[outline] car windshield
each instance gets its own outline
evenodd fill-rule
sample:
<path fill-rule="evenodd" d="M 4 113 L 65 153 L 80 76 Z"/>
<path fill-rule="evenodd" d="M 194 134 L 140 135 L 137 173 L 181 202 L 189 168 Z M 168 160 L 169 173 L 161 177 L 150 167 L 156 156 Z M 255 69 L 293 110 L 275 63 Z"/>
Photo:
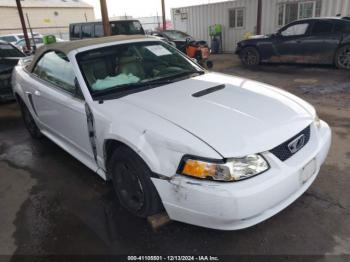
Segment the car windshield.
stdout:
<path fill-rule="evenodd" d="M 119 95 L 123 92 L 129 92 L 136 89 L 145 89 L 180 80 L 198 74 L 204 74 L 203 69 L 184 56 L 176 49 L 162 42 L 156 41 L 157 42 L 150 41 L 116 45 L 88 51 L 78 54 L 77 59 L 81 70 L 91 94 L 95 98 L 108 94 L 109 95 L 118 93 Z"/>
<path fill-rule="evenodd" d="M 164 34 L 169 38 L 173 40 L 185 40 L 190 37 L 192 37 L 183 32 L 179 31 L 164 31 L 163 34 Z"/>
<path fill-rule="evenodd" d="M 4 58 L 5 57 L 24 57 L 24 54 L 19 51 L 18 49 L 11 45 L 7 44 L 0 44 L 0 57 Z"/>
<path fill-rule="evenodd" d="M 33 36 L 35 37 L 39 35 L 40 34 L 34 33 L 32 34 L 34 35 L 28 34 L 29 39 L 30 38 Z M 19 34 L 18 36 L 17 34 L 18 39 L 24 39 L 24 35 L 23 34 Z"/>
<path fill-rule="evenodd" d="M 41 38 L 34 38 L 35 45 L 36 44 L 43 44 L 43 39 Z M 21 46 L 21 47 L 26 45 L 26 43 L 24 39 L 21 40 L 16 43 L 16 45 Z M 30 45 L 33 46 L 34 46 L 33 40 L 34 39 L 30 38 Z"/>

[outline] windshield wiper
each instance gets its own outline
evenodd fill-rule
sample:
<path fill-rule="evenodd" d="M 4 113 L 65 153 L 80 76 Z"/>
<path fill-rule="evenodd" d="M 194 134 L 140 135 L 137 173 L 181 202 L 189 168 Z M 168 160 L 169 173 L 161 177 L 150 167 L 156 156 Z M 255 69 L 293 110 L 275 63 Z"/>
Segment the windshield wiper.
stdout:
<path fill-rule="evenodd" d="M 165 77 L 157 79 L 144 82 L 139 82 L 127 84 L 120 85 L 112 87 L 102 90 L 94 91 L 92 96 L 97 97 L 104 96 L 117 93 L 127 93 L 125 94 L 133 93 L 135 90 L 140 88 L 145 89 L 151 88 L 155 86 L 170 84 L 171 83 L 176 82 L 176 80 L 181 80 L 181 77 L 186 76 L 188 76 L 201 75 L 205 73 L 204 71 L 185 71 Z"/>
<path fill-rule="evenodd" d="M 93 92 L 93 96 L 98 97 L 116 93 L 127 93 L 134 92 L 135 89 L 144 88 L 150 88 L 157 85 L 163 85 L 171 83 L 175 81 L 168 80 L 158 79 L 160 80 L 155 80 L 144 82 L 140 82 L 115 86 L 107 89 L 95 91 Z"/>

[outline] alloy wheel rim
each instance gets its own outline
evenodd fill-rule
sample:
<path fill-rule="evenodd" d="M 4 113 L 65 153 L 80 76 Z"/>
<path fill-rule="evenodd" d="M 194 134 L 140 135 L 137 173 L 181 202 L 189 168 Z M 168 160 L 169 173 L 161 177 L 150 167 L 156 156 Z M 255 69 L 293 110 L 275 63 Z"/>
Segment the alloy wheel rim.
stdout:
<path fill-rule="evenodd" d="M 346 47 L 348 48 L 344 48 L 338 57 L 338 62 L 341 66 L 345 68 L 350 69 L 350 47 Z"/>
<path fill-rule="evenodd" d="M 256 54 L 252 53 L 254 52 L 248 51 L 245 54 L 244 59 L 246 64 L 251 65 L 257 64 L 256 63 L 257 58 Z"/>

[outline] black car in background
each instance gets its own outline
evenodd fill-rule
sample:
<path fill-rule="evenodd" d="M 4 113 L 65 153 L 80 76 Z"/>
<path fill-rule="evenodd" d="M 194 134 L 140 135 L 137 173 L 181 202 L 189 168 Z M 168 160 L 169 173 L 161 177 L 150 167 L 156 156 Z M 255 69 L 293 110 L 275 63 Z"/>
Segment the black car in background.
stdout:
<path fill-rule="evenodd" d="M 278 63 L 299 63 L 322 64 L 334 64 L 337 68 L 344 69 L 350 69 L 350 20 L 347 18 L 340 18 L 320 18 L 306 19 L 293 22 L 283 27 L 274 34 L 265 36 L 254 36 L 249 39 L 241 41 L 237 45 L 236 54 L 238 54 L 243 64 L 249 66 L 257 65 L 261 62 Z"/>
<path fill-rule="evenodd" d="M 102 22 L 86 22 L 84 23 L 74 23 L 69 25 L 70 40 L 74 40 L 90 38 L 94 38 L 103 37 L 104 35 L 103 27 Z M 110 25 L 111 35 L 134 35 L 139 34 L 144 35 L 145 33 L 141 24 L 138 20 L 119 20 L 115 21 L 110 21 Z"/>
<path fill-rule="evenodd" d="M 19 59 L 25 57 L 25 55 L 19 50 L 16 47 L 9 43 L 0 40 L 0 101 L 3 101 L 13 99 L 13 96 L 11 82 L 11 76 L 13 68 L 17 65 Z"/>
<path fill-rule="evenodd" d="M 175 44 L 177 48 L 178 49 L 183 52 L 186 53 L 186 47 L 188 42 L 193 41 L 194 41 L 193 37 L 181 31 L 175 30 L 165 30 L 163 31 L 157 31 L 151 32 L 151 35 L 158 37 L 163 38 L 168 42 L 171 43 L 171 42 Z"/>

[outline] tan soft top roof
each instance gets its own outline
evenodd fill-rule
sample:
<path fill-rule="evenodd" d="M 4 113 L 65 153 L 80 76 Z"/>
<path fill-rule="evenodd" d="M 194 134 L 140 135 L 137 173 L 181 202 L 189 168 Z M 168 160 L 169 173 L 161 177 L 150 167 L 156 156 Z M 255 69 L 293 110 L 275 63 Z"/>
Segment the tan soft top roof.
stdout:
<path fill-rule="evenodd" d="M 67 55 L 71 51 L 80 48 L 96 45 L 106 43 L 118 42 L 118 41 L 138 39 L 150 39 L 144 35 L 118 35 L 116 36 L 105 37 L 97 38 L 92 38 L 80 40 L 62 42 L 52 43 L 54 44 L 45 45 L 39 48 L 38 49 L 32 61 L 27 68 L 31 73 L 39 59 L 42 55 L 48 51 L 59 51 Z"/>

